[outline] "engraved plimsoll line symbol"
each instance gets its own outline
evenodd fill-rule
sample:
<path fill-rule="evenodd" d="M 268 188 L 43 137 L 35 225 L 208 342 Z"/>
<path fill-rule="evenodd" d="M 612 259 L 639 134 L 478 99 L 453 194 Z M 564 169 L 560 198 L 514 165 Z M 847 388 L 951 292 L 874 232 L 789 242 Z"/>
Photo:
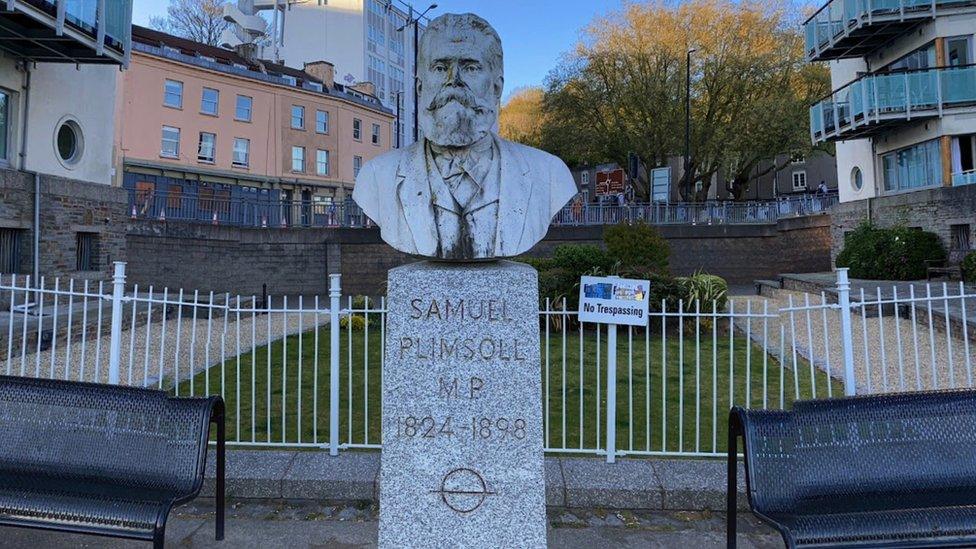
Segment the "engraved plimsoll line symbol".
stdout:
<path fill-rule="evenodd" d="M 431 493 L 439 494 L 445 505 L 454 511 L 463 514 L 468 514 L 478 509 L 489 495 L 496 495 L 496 492 L 489 490 L 488 485 L 481 474 L 470 468 L 461 467 L 452 470 L 445 475 L 438 490 L 431 490 Z"/>

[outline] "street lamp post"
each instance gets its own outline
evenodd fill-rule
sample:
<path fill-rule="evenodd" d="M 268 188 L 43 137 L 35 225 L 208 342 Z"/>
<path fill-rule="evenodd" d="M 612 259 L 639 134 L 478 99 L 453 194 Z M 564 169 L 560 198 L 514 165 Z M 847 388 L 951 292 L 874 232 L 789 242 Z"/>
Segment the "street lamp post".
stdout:
<path fill-rule="evenodd" d="M 414 99 L 413 110 L 413 138 L 416 143 L 419 137 L 418 129 L 419 123 L 419 100 L 417 92 L 418 67 L 419 25 L 419 21 L 430 11 L 437 8 L 437 3 L 429 5 L 426 10 L 415 17 L 413 7 L 410 7 L 410 19 L 396 30 L 401 33 L 408 26 L 413 25 L 413 66 L 414 88 L 413 95 Z"/>
<path fill-rule="evenodd" d="M 686 201 L 691 195 L 691 191 L 690 156 L 690 134 L 691 118 L 690 113 L 691 101 L 690 96 L 691 76 L 691 54 L 695 52 L 696 48 L 690 48 L 687 50 L 686 65 L 686 93 L 685 116 L 685 131 L 684 154 L 684 169 L 685 193 Z"/>
<path fill-rule="evenodd" d="M 398 149 L 402 147 L 401 138 L 401 134 L 400 130 L 401 126 L 401 103 L 403 92 L 399 91 L 395 93 L 396 103 L 396 120 L 395 124 L 396 140 L 396 148 Z"/>

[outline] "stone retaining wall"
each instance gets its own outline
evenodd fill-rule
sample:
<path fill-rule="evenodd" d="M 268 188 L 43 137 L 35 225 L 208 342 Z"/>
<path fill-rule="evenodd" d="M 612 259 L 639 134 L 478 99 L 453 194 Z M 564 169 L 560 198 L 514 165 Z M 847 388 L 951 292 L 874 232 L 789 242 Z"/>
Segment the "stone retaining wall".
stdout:
<path fill-rule="evenodd" d="M 132 223 L 128 236 L 129 282 L 209 291 L 261 295 L 263 283 L 273 295 L 327 295 L 328 272 L 342 272 L 344 294 L 384 295 L 387 270 L 413 260 L 383 243 L 376 229 L 257 229 L 152 221 Z M 776 277 L 780 272 L 810 272 L 828 270 L 830 266 L 830 221 L 826 215 L 781 220 L 778 224 L 758 225 L 666 226 L 659 229 L 672 246 L 671 269 L 674 275 L 688 275 L 700 270 L 722 276 L 733 284 L 751 284 L 755 279 Z M 527 254 L 541 257 L 560 244 L 602 244 L 602 226 L 552 227 L 545 239 Z"/>

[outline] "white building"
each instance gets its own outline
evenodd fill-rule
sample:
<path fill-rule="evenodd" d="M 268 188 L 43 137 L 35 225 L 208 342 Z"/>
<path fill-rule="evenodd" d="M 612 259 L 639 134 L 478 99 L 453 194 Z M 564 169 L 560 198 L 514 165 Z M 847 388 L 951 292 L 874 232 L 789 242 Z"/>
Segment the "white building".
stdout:
<path fill-rule="evenodd" d="M 834 93 L 811 108 L 811 132 L 814 143 L 836 142 L 838 181 L 841 203 L 935 188 L 976 184 L 976 38 L 976 1 L 938 0 L 921 3 L 911 0 L 864 1 L 860 0 L 832 0 L 805 23 L 808 60 L 829 62 Z"/>
<path fill-rule="evenodd" d="M 397 32 L 416 13 L 410 5 L 398 0 L 309 0 L 289 5 L 284 16 L 282 44 L 278 47 L 281 62 L 290 66 L 300 66 L 308 62 L 327 60 L 335 65 L 335 81 L 348 86 L 365 80 L 374 84 L 377 97 L 396 114 L 399 96 L 399 129 L 394 121 L 393 136 L 399 135 L 399 145 L 404 146 L 413 142 L 415 96 L 413 83 L 414 43 L 414 25 Z M 420 23 L 419 34 L 423 31 L 425 19 Z"/>
<path fill-rule="evenodd" d="M 108 3 L 104 17 L 97 16 L 98 1 L 56 2 L 52 0 L 18 1 L 6 3 L 9 10 L 0 15 L 5 36 L 0 36 L 0 167 L 29 171 L 86 181 L 109 184 L 112 177 L 116 81 L 120 65 L 127 66 L 130 35 L 131 0 L 124 0 Z"/>

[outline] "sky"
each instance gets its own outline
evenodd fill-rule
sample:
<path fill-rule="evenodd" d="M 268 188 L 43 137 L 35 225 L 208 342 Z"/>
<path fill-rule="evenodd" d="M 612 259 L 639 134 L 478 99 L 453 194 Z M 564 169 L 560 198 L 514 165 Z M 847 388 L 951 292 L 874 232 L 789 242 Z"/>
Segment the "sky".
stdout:
<path fill-rule="evenodd" d="M 620 8 L 623 0 L 434 0 L 439 6 L 430 14 L 473 12 L 488 20 L 498 32 L 502 40 L 505 53 L 506 96 L 519 87 L 542 84 L 548 72 L 558 64 L 561 55 L 570 50 L 580 37 L 580 31 L 595 17 Z M 152 15 L 164 15 L 170 0 L 134 0 L 133 22 L 140 25 L 147 25 Z M 425 7 L 429 5 L 425 1 L 415 2 L 416 7 Z"/>

